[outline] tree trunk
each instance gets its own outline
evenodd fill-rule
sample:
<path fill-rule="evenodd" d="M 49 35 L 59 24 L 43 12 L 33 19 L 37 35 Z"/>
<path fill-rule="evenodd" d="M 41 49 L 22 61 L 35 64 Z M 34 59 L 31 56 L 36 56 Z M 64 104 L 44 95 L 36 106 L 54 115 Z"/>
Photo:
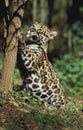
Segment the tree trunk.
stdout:
<path fill-rule="evenodd" d="M 40 2 L 40 6 L 41 10 L 40 17 L 41 23 L 45 24 L 49 22 L 47 21 L 48 11 L 48 5 L 46 0 L 41 0 Z"/>
<path fill-rule="evenodd" d="M 37 18 L 37 0 L 34 0 L 33 3 L 33 22 L 36 22 Z"/>
<path fill-rule="evenodd" d="M 19 1 L 14 0 L 12 1 L 13 5 L 13 7 L 12 11 L 13 9 L 13 13 L 12 20 L 10 22 L 8 30 L 8 35 L 6 43 L 7 45 L 5 53 L 5 56 L 3 65 L 2 78 L 1 83 L 1 87 L 3 94 L 3 96 L 7 97 L 8 94 L 9 96 L 12 90 L 12 86 L 13 74 L 15 66 L 17 54 L 17 48 L 18 44 L 17 37 L 16 38 L 17 31 L 21 26 L 23 16 L 24 12 L 23 4 L 23 0 L 19 0 Z"/>

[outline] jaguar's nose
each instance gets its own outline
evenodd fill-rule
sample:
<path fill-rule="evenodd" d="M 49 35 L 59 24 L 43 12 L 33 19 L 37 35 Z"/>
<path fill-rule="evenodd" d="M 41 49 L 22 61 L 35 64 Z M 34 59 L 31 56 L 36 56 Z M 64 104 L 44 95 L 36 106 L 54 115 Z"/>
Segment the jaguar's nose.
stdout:
<path fill-rule="evenodd" d="M 30 41 L 34 43 L 39 41 L 39 37 L 36 31 L 28 31 L 26 35 L 26 42 L 29 43 Z"/>
<path fill-rule="evenodd" d="M 33 41 L 37 41 L 38 40 L 38 36 L 36 35 L 32 35 L 32 39 Z"/>

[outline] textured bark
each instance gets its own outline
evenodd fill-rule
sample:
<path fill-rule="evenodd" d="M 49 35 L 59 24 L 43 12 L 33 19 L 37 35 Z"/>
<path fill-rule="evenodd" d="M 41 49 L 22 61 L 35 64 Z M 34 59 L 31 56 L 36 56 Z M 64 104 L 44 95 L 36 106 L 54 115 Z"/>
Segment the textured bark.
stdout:
<path fill-rule="evenodd" d="M 45 23 L 49 22 L 47 21 L 48 17 L 47 19 L 48 13 L 48 5 L 46 0 L 41 0 L 40 2 L 40 6 L 41 10 L 40 17 L 41 23 L 45 24 Z"/>
<path fill-rule="evenodd" d="M 37 0 L 34 0 L 33 3 L 33 22 L 36 22 L 37 18 Z"/>
<path fill-rule="evenodd" d="M 6 42 L 7 46 L 6 48 L 4 61 L 3 65 L 2 78 L 1 83 L 1 87 L 3 94 L 3 96 L 7 97 L 8 94 L 9 96 L 10 92 L 11 94 L 12 88 L 13 74 L 15 66 L 17 54 L 17 49 L 18 43 L 16 35 L 17 35 L 17 30 L 21 27 L 22 17 L 23 19 L 24 9 L 20 6 L 23 4 L 23 0 L 19 0 L 19 2 L 17 1 L 17 3 L 13 3 L 16 2 L 16 0 L 15 1 L 13 0 L 12 2 L 13 6 L 13 10 L 12 8 L 13 14 L 12 19 L 9 25 L 8 34 L 7 40 Z M 19 16 L 20 14 L 20 18 Z"/>

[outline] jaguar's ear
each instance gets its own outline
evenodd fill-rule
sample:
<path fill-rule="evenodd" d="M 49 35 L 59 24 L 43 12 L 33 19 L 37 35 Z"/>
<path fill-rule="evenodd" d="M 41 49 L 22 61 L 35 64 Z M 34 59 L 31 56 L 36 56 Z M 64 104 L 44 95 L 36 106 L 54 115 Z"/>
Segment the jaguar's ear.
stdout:
<path fill-rule="evenodd" d="M 53 39 L 57 34 L 57 32 L 56 31 L 52 31 L 51 33 L 50 31 L 49 39 Z"/>

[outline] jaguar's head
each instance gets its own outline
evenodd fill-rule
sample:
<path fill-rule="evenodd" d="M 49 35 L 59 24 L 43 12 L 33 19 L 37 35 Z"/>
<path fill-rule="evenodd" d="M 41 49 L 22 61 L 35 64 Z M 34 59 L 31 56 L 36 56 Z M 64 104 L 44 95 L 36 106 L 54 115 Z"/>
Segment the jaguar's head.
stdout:
<path fill-rule="evenodd" d="M 26 31 L 21 29 L 19 32 L 19 35 L 18 35 L 20 43 L 24 43 L 22 42 L 26 43 L 26 44 L 30 49 L 34 50 L 35 48 L 35 50 L 39 49 L 39 48 L 44 50 L 46 53 L 48 46 L 48 41 L 54 38 L 57 34 L 57 32 L 55 31 L 50 31 L 47 26 L 41 24 L 36 22 L 36 23 L 32 25 L 29 29 L 29 30 Z"/>

